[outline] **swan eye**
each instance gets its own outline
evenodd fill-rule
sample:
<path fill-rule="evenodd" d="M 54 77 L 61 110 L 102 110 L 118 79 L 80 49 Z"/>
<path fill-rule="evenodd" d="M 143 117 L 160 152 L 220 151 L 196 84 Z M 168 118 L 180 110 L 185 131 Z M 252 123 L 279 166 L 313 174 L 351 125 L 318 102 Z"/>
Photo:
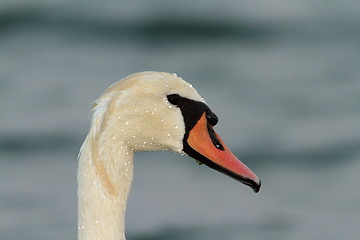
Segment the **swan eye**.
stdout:
<path fill-rule="evenodd" d="M 178 94 L 171 94 L 167 96 L 168 101 L 172 104 L 174 105 L 178 105 L 179 102 L 181 98 Z"/>

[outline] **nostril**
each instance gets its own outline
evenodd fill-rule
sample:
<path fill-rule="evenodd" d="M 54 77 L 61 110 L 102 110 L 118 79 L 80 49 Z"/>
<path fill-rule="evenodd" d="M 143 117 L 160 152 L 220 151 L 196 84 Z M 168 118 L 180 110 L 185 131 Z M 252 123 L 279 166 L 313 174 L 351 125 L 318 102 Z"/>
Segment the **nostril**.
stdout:
<path fill-rule="evenodd" d="M 212 112 L 208 112 L 206 115 L 206 116 L 208 123 L 212 125 L 213 126 L 215 126 L 218 122 L 218 117 Z"/>
<path fill-rule="evenodd" d="M 214 146 L 218 149 L 223 151 L 225 150 L 219 139 L 217 137 L 213 129 L 208 124 L 208 130 L 210 138 Z"/>

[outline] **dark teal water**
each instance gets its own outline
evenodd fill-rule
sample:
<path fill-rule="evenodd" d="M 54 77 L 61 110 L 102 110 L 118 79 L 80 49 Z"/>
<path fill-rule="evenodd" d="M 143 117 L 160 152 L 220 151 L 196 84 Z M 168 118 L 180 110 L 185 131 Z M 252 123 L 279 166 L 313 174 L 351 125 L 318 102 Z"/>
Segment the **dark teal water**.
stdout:
<path fill-rule="evenodd" d="M 234 153 L 261 177 L 263 185 L 260 193 L 255 194 L 247 187 L 203 166 L 198 166 L 192 159 L 169 153 L 140 153 L 136 155 L 135 177 L 127 212 L 127 239 L 141 240 L 164 239 L 256 239 L 313 240 L 358 239 L 360 234 L 360 192 L 358 187 L 360 164 L 360 5 L 354 1 L 201 1 L 75 1 L 60 0 L 31 2 L 19 0 L 0 2 L 0 239 L 76 239 L 76 183 L 77 153 L 88 129 L 90 104 L 109 85 L 130 73 L 146 70 L 175 72 L 194 85 L 220 119 L 217 130 Z"/>

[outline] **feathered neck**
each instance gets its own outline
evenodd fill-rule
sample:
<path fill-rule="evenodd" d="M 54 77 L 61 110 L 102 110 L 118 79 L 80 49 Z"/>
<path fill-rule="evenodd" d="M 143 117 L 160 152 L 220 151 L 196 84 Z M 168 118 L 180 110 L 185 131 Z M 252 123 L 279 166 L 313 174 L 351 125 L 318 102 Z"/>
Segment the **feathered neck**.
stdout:
<path fill-rule="evenodd" d="M 126 146 L 126 142 L 119 139 L 118 135 L 114 135 L 110 128 L 106 128 L 102 118 L 98 118 L 100 114 L 94 114 L 90 131 L 83 144 L 79 156 L 78 181 L 78 240 L 125 240 L 124 231 L 126 204 L 131 185 L 133 174 L 133 150 Z"/>

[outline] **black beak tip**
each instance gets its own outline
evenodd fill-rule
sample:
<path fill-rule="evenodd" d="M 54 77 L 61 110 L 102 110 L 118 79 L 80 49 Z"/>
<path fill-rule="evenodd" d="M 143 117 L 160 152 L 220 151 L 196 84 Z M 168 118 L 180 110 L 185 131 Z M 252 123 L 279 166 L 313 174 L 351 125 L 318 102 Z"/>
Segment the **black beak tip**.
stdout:
<path fill-rule="evenodd" d="M 261 182 L 259 179 L 259 183 L 257 183 L 253 182 L 252 186 L 251 186 L 254 192 L 257 193 L 259 192 L 261 186 Z"/>
<path fill-rule="evenodd" d="M 236 179 L 239 181 L 248 186 L 252 188 L 255 193 L 259 192 L 259 191 L 261 187 L 261 181 L 255 182 L 254 180 L 247 178 L 242 178 L 240 179 Z"/>

